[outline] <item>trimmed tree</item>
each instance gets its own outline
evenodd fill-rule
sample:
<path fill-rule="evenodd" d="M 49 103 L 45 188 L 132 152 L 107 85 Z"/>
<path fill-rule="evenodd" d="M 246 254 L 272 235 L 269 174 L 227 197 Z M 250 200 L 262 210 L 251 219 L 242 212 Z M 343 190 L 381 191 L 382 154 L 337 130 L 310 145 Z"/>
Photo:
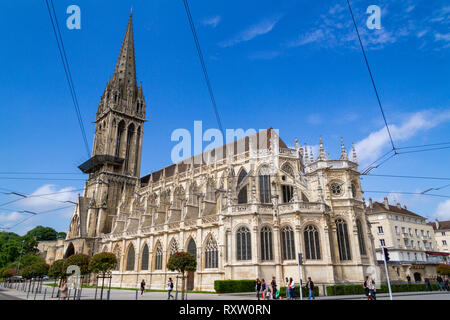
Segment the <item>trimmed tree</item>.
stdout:
<path fill-rule="evenodd" d="M 103 295 L 104 283 L 105 275 L 116 267 L 117 263 L 117 258 L 115 254 L 108 252 L 103 252 L 95 255 L 91 258 L 89 265 L 89 270 L 92 272 L 97 274 L 100 273 L 102 277 L 101 296 L 100 294 L 102 300 Z M 97 282 L 98 285 L 98 279 Z"/>
<path fill-rule="evenodd" d="M 16 275 L 16 271 L 18 271 L 14 268 L 8 268 L 3 271 L 2 275 L 4 278 L 8 278 Z"/>
<path fill-rule="evenodd" d="M 90 258 L 88 255 L 82 254 L 76 254 L 64 259 L 64 270 L 67 271 L 68 266 L 74 265 L 78 266 L 80 269 L 80 273 L 81 275 L 85 275 L 89 274 L 89 266 Z"/>
<path fill-rule="evenodd" d="M 186 252 L 176 252 L 170 257 L 166 267 L 171 271 L 178 271 L 182 276 L 182 300 L 184 300 L 185 286 L 185 272 L 188 271 L 192 271 L 192 272 L 196 271 L 196 267 L 197 265 L 195 257 L 191 254 Z"/>
<path fill-rule="evenodd" d="M 44 262 L 40 262 L 27 266 L 21 270 L 21 274 L 25 279 L 29 279 L 37 277 L 41 277 L 48 274 L 49 269 L 49 265 Z"/>
<path fill-rule="evenodd" d="M 450 275 L 450 265 L 442 264 L 440 265 L 438 265 L 436 270 L 438 274 L 443 275 Z"/>

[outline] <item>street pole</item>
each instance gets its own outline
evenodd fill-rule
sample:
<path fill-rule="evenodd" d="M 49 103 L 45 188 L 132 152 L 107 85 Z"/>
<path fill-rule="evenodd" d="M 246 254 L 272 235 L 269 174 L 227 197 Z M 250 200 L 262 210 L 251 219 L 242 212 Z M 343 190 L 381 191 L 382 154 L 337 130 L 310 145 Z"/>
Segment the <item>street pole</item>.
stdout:
<path fill-rule="evenodd" d="M 387 279 L 388 288 L 390 299 L 391 300 L 393 300 L 391 289 L 389 276 L 388 271 L 387 263 L 385 253 L 384 246 L 382 246 L 383 257 L 385 268 L 386 275 Z"/>
<path fill-rule="evenodd" d="M 23 248 L 25 240 L 22 240 L 21 250 L 20 253 L 18 265 L 16 273 L 17 276 L 19 273 L 20 268 L 21 258 L 23 252 Z"/>
<path fill-rule="evenodd" d="M 303 298 L 302 289 L 302 272 L 301 268 L 302 262 L 302 253 L 298 253 L 298 260 L 299 278 L 299 286 L 300 300 L 304 299 Z"/>

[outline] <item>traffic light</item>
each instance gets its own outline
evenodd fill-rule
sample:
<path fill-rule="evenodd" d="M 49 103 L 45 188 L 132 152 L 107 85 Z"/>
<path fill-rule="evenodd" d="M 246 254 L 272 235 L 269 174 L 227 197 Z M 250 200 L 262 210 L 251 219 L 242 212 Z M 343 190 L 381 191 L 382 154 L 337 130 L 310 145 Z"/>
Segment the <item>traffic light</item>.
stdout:
<path fill-rule="evenodd" d="M 383 247 L 384 255 L 386 263 L 387 262 L 390 260 L 389 256 L 389 252 L 387 248 L 385 247 Z"/>

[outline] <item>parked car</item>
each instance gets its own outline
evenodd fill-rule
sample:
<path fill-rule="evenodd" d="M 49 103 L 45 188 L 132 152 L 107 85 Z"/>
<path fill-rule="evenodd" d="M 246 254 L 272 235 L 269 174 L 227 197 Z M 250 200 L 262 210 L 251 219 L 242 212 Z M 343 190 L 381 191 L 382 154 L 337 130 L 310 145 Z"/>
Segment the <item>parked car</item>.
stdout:
<path fill-rule="evenodd" d="M 46 281 L 49 280 L 49 277 L 45 275 L 45 276 L 42 277 L 42 280 Z"/>
<path fill-rule="evenodd" d="M 13 276 L 8 279 L 11 282 L 23 282 L 25 279 L 23 277 L 19 276 Z"/>

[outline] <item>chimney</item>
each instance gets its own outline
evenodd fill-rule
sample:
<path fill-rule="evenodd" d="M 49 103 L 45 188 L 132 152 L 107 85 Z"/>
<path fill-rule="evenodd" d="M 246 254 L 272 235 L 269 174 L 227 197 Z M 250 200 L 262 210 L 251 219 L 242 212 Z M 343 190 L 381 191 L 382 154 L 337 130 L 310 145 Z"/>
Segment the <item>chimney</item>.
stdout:
<path fill-rule="evenodd" d="M 397 208 L 401 209 L 402 208 L 400 203 L 398 201 L 397 203 Z"/>
<path fill-rule="evenodd" d="M 439 222 L 437 218 L 435 220 L 436 230 L 440 229 L 439 228 Z"/>
<path fill-rule="evenodd" d="M 372 198 L 369 198 L 369 208 L 372 209 L 373 209 L 373 203 Z"/>
<path fill-rule="evenodd" d="M 387 197 L 384 197 L 384 206 L 386 210 L 389 210 L 389 206 L 388 199 Z"/>

